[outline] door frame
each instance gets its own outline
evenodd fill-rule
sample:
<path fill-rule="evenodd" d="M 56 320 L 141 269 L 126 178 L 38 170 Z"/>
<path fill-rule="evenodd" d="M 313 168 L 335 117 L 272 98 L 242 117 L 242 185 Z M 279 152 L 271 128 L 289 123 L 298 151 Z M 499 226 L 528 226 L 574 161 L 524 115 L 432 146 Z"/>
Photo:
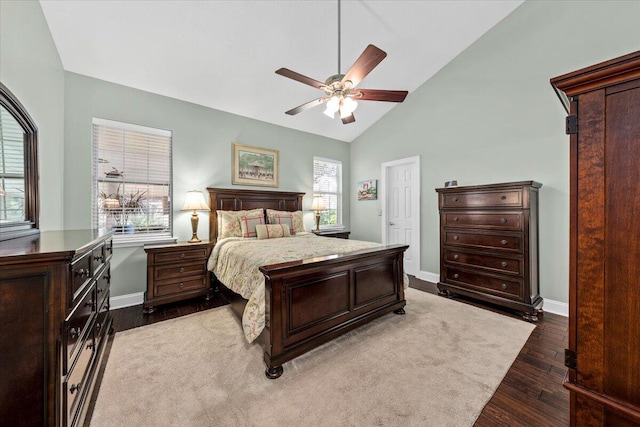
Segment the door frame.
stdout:
<path fill-rule="evenodd" d="M 395 166 L 404 165 L 411 165 L 416 179 L 413 180 L 412 193 L 412 200 L 416 201 L 412 206 L 412 216 L 414 219 L 414 229 L 418 237 L 411 245 L 416 259 L 417 271 L 414 272 L 416 277 L 419 277 L 421 270 L 421 257 L 420 242 L 421 238 L 420 225 L 421 202 L 420 197 L 421 192 L 420 163 L 420 155 L 410 157 L 381 163 L 381 180 L 379 192 L 381 204 L 382 244 L 386 245 L 388 241 L 387 196 L 388 190 L 387 186 L 389 182 L 388 175 L 388 171 Z"/>

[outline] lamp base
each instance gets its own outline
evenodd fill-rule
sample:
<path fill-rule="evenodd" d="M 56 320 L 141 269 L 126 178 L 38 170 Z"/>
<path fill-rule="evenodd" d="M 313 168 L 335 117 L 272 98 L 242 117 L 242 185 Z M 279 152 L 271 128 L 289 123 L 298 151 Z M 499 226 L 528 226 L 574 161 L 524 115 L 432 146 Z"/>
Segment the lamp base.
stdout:
<path fill-rule="evenodd" d="M 188 243 L 197 243 L 201 242 L 197 235 L 197 231 L 199 219 L 198 215 L 196 211 L 193 211 L 192 218 L 191 216 L 192 232 L 192 236 L 191 240 L 188 241 Z"/>
<path fill-rule="evenodd" d="M 316 211 L 315 217 L 316 227 L 316 231 L 320 231 L 319 226 L 320 218 L 321 216 L 319 211 Z"/>

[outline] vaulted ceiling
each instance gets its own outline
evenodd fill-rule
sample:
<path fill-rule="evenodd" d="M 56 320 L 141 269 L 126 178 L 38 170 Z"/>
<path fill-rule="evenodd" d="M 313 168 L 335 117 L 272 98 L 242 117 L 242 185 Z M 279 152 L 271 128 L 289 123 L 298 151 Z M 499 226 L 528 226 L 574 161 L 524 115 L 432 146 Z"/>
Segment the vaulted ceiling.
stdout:
<path fill-rule="evenodd" d="M 353 140 L 398 104 L 361 100 L 355 113 L 356 123 L 343 125 L 339 118 L 331 119 L 322 114 L 322 105 L 290 117 L 283 112 L 323 95 L 320 90 L 277 75 L 274 70 L 284 67 L 320 81 L 338 72 L 338 2 L 329 0 L 175 1 L 41 0 L 42 7 L 65 70 L 283 126 L 344 141 Z M 461 52 L 521 4 L 523 0 L 487 1 L 483 0 L 457 1 L 343 0 L 341 4 L 341 72 L 345 73 L 368 44 L 373 44 L 389 54 L 357 87 L 375 89 L 409 90 L 409 95 Z"/>

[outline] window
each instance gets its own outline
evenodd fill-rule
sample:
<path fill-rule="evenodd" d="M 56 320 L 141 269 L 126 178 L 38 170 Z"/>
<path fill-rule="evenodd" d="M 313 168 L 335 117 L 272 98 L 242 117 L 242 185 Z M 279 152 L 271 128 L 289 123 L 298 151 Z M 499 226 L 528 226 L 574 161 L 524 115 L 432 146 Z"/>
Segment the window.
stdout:
<path fill-rule="evenodd" d="M 38 233 L 38 201 L 37 128 L 29 115 L 22 105 L 5 86 L 0 83 L 0 241 Z"/>
<path fill-rule="evenodd" d="M 93 226 L 100 228 L 112 228 L 118 241 L 145 241 L 157 239 L 165 239 L 172 236 L 172 208 L 171 204 L 172 182 L 171 160 L 172 148 L 172 135 L 169 131 L 93 118 L 93 199 L 92 210 Z"/>
<path fill-rule="evenodd" d="M 328 209 L 325 211 L 321 212 L 320 223 L 321 228 L 342 227 L 342 179 L 341 175 L 342 169 L 342 162 L 324 158 L 314 157 L 314 164 L 313 168 L 314 174 L 314 185 L 313 187 L 314 195 L 322 195 L 325 205 Z"/>

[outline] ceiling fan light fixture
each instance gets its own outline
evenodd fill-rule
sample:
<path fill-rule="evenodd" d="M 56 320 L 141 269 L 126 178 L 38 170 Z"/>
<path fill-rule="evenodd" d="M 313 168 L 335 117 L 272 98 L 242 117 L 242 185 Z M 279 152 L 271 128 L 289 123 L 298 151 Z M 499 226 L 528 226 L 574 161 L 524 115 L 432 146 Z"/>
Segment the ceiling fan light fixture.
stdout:
<path fill-rule="evenodd" d="M 337 96 L 333 96 L 327 101 L 326 105 L 326 109 L 324 112 L 324 114 L 331 118 L 335 118 L 335 113 L 339 111 L 340 109 L 340 100 Z"/>
<path fill-rule="evenodd" d="M 350 97 L 345 97 L 342 102 L 340 107 L 341 115 L 343 118 L 350 115 L 354 112 L 357 107 L 357 102 Z"/>

